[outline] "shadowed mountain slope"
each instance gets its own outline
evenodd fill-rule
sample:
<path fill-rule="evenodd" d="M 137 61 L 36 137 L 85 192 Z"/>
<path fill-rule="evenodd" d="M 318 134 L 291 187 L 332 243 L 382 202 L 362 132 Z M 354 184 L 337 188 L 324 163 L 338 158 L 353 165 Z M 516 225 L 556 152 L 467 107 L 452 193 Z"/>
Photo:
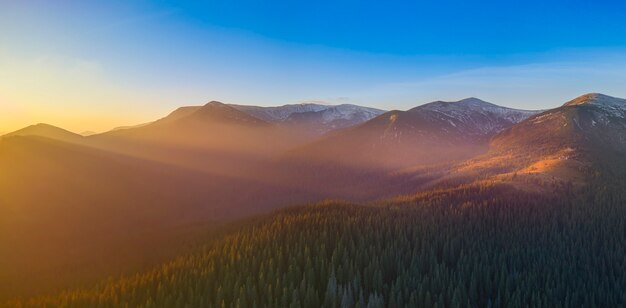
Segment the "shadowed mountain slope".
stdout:
<path fill-rule="evenodd" d="M 0 140 L 0 219 L 0 266 L 0 297 L 38 291 L 46 291 L 81 281 L 88 281 L 124 270 L 130 270 L 159 259 L 180 245 L 177 239 L 188 239 L 197 228 L 308 200 L 317 200 L 308 192 L 299 192 L 288 186 L 275 185 L 255 179 L 230 176 L 185 168 L 94 148 L 35 136 L 16 136 Z"/>
<path fill-rule="evenodd" d="M 289 154 L 289 159 L 313 162 L 330 163 L 362 168 L 401 168 L 419 164 L 433 164 L 468 158 L 486 151 L 489 138 L 504 129 L 534 114 L 536 112 L 511 109 L 498 106 L 473 98 L 454 102 L 435 102 L 404 111 L 390 111 L 360 125 L 333 133 L 320 140 L 304 146 Z"/>
<path fill-rule="evenodd" d="M 200 107 L 182 107 L 163 118 L 143 126 L 124 129 L 120 129 L 89 137 L 91 144 L 98 147 L 146 159 L 232 176 L 246 177 L 253 173 L 260 163 L 300 142 L 298 132 L 286 130 L 219 102 L 212 102 Z"/>

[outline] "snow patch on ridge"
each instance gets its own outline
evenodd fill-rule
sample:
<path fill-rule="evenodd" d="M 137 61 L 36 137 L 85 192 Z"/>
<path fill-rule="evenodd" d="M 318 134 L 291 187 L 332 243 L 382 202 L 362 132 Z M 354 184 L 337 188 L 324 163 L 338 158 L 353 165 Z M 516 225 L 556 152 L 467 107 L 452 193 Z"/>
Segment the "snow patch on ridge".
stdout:
<path fill-rule="evenodd" d="M 439 101 L 423 105 L 409 110 L 411 112 L 425 114 L 434 120 L 438 120 L 448 122 L 453 128 L 478 130 L 482 135 L 486 135 L 496 133 L 512 125 L 520 122 L 543 111 L 521 110 L 503 107 L 480 100 L 476 98 L 470 98 L 455 102 L 447 102 Z"/>

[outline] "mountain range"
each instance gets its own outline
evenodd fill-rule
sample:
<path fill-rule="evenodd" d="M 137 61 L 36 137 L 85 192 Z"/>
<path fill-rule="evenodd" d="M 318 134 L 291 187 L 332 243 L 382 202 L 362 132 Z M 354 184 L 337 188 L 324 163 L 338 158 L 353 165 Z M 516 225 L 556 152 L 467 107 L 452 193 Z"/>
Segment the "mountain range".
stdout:
<path fill-rule="evenodd" d="M 2 211 L 0 239 L 4 244 L 0 256 L 7 270 L 0 272 L 0 285 L 8 285 L 1 297 L 10 294 L 31 294 L 71 286 L 57 281 L 93 281 L 112 271 L 133 271 L 149 256 L 163 256 L 206 228 L 289 205 L 313 202 L 329 198 L 368 202 L 426 191 L 439 193 L 462 187 L 478 187 L 487 183 L 500 183 L 512 189 L 542 194 L 551 185 L 582 186 L 592 178 L 626 175 L 626 100 L 599 94 L 585 94 L 555 109 L 535 111 L 511 109 L 473 98 L 452 102 L 433 102 L 404 111 L 386 111 L 352 105 L 331 106 L 314 104 L 287 105 L 279 107 L 231 105 L 213 101 L 201 106 L 182 107 L 154 122 L 115 129 L 104 133 L 82 136 L 51 125 L 38 124 L 1 136 L 0 144 L 0 207 Z M 111 261 L 88 272 L 81 264 L 99 264 L 104 258 Z M 31 283 L 36 276 L 40 283 Z"/>
<path fill-rule="evenodd" d="M 330 134 L 323 138 L 293 151 L 291 158 L 310 162 L 320 161 L 324 163 L 348 164 L 361 168 L 400 168 L 414 165 L 439 163 L 472 157 L 487 150 L 489 139 L 501 131 L 506 129 L 539 112 L 520 110 L 502 107 L 474 98 L 469 98 L 456 102 L 446 102 L 438 101 L 416 107 L 406 111 L 393 111 L 387 112 L 357 126 Z"/>

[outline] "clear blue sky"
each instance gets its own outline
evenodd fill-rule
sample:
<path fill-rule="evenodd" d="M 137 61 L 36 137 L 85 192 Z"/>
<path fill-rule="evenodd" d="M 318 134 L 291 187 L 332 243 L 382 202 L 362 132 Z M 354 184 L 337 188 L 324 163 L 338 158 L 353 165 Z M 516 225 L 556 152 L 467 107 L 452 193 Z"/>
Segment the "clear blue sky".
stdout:
<path fill-rule="evenodd" d="M 361 104 L 388 109 L 407 109 L 436 99 L 451 100 L 474 96 L 505 106 L 533 109 L 554 107 L 584 92 L 602 92 L 626 98 L 626 3 L 621 1 L 278 1 L 209 1 L 205 3 L 177 1 L 9 1 L 0 3 L 0 106 L 3 110 L 0 121 L 13 128 L 29 122 L 51 122 L 76 130 L 103 130 L 108 127 L 153 119 L 180 105 L 196 105 L 211 100 L 245 104 L 274 105 L 312 101 Z"/>

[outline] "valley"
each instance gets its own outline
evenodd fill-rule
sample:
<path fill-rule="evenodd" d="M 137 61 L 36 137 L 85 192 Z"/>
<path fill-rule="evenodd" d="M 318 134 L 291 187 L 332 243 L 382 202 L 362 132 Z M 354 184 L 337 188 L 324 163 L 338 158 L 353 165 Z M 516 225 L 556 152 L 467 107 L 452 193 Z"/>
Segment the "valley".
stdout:
<path fill-rule="evenodd" d="M 626 100 L 588 93 L 552 110 L 530 111 L 505 108 L 474 98 L 453 102 L 433 102 L 404 111 L 385 111 L 351 105 L 289 105 L 281 107 L 257 107 L 210 102 L 202 106 L 183 107 L 154 122 L 83 136 L 46 124 L 33 125 L 0 137 L 0 198 L 2 237 L 0 296 L 11 306 L 185 306 L 368 306 L 521 306 L 523 302 L 546 307 L 573 300 L 607 307 L 626 300 L 618 291 L 626 282 L 618 273 L 623 270 L 624 192 L 626 173 Z M 593 237 L 609 235 L 603 245 L 617 248 L 591 257 L 585 253 L 593 248 Z M 582 276 L 559 278 L 558 285 L 547 279 L 573 271 L 570 259 L 580 261 Z M 610 270 L 608 279 L 597 275 Z M 588 280 L 599 285 L 591 290 Z M 611 217 L 588 221 L 588 217 Z"/>

